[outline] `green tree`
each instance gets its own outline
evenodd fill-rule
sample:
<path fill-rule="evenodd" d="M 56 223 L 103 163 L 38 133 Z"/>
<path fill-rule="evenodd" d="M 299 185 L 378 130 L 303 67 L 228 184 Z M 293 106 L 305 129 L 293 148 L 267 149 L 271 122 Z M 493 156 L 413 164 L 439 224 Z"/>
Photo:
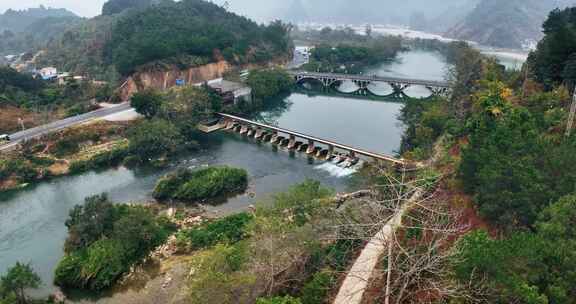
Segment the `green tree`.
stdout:
<path fill-rule="evenodd" d="M 153 0 L 110 0 L 103 4 L 102 15 L 109 15 L 118 14 L 128 9 L 135 9 L 144 8 L 151 5 L 156 1 Z"/>
<path fill-rule="evenodd" d="M 152 120 L 141 122 L 130 130 L 128 134 L 129 146 L 130 150 L 143 161 L 149 161 L 155 157 L 173 153 L 180 149 L 184 142 L 177 127 L 168 121 L 160 119 L 156 119 Z"/>
<path fill-rule="evenodd" d="M 0 277 L 0 295 L 2 299 L 9 299 L 12 295 L 15 296 L 17 303 L 28 303 L 26 292 L 27 289 L 35 289 L 39 287 L 41 283 L 41 279 L 33 270 L 30 264 L 24 264 L 17 262 L 16 265 L 9 269 L 6 275 Z"/>
<path fill-rule="evenodd" d="M 282 297 L 264 298 L 257 299 L 256 304 L 302 304 L 302 300 L 301 302 L 300 299 L 294 298 L 290 296 L 286 296 Z"/>
<path fill-rule="evenodd" d="M 558 9 L 551 12 L 548 18 L 543 25 L 544 37 L 539 43 L 536 50 L 531 53 L 528 59 L 529 66 L 539 82 L 543 84 L 549 89 L 561 84 L 566 80 L 573 81 L 575 75 L 574 70 L 573 54 L 576 53 L 576 33 L 574 30 L 576 13 L 576 9 L 572 7 L 561 10 Z"/>
<path fill-rule="evenodd" d="M 504 228 L 523 227 L 533 225 L 539 212 L 548 204 L 550 195 L 550 187 L 546 180 L 539 164 L 540 155 L 544 153 L 538 139 L 538 130 L 536 122 L 526 109 L 513 107 L 504 97 L 506 89 L 499 82 L 487 83 L 487 89 L 479 93 L 477 103 L 478 113 L 469 121 L 470 143 L 463 151 L 460 173 L 467 191 L 474 194 L 480 213 L 488 219 Z"/>
<path fill-rule="evenodd" d="M 119 216 L 112 202 L 111 203 L 105 193 L 100 195 L 92 196 L 85 199 L 85 204 L 76 206 L 70 211 L 69 218 L 65 224 L 69 231 L 69 235 L 65 244 L 65 252 L 71 252 L 85 248 L 92 244 L 103 236 L 109 236 L 113 228 L 113 224 L 117 220 Z"/>
<path fill-rule="evenodd" d="M 251 71 L 246 82 L 252 88 L 254 97 L 260 100 L 264 100 L 276 96 L 281 93 L 289 91 L 292 88 L 294 81 L 290 75 L 284 70 L 274 68 L 274 69 L 257 70 Z"/>
<path fill-rule="evenodd" d="M 152 90 L 146 90 L 141 92 L 136 93 L 131 99 L 131 104 L 133 108 L 135 108 L 136 112 L 144 116 L 149 119 L 155 117 L 159 113 L 163 103 L 163 96 L 156 91 Z"/>

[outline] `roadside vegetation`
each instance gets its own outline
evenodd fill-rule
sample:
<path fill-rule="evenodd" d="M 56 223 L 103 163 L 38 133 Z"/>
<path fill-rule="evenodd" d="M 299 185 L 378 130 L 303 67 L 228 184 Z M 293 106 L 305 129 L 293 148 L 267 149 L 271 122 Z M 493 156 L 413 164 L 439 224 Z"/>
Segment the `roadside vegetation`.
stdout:
<path fill-rule="evenodd" d="M 244 192 L 248 185 L 248 174 L 244 169 L 240 169 L 228 167 L 210 167 L 204 169 L 196 170 L 186 169 L 182 169 L 161 179 L 156 185 L 153 196 L 157 199 L 162 201 L 169 200 L 174 200 L 186 202 L 197 202 L 224 196 L 232 195 Z"/>
<path fill-rule="evenodd" d="M 22 144 L 22 148 L 18 151 L 3 153 L 0 157 L 0 192 L 15 189 L 27 184 L 51 178 L 68 174 L 80 173 L 92 169 L 99 169 L 122 164 L 128 152 L 128 146 L 124 135 L 130 124 L 118 123 L 96 122 L 91 124 L 65 130 L 37 139 L 31 140 Z"/>
<path fill-rule="evenodd" d="M 62 85 L 33 78 L 31 75 L 18 72 L 12 68 L 0 66 L 0 134 L 15 132 L 21 129 L 20 117 L 25 128 L 29 128 L 58 119 L 81 114 L 97 108 L 96 101 L 103 101 L 107 98 L 108 90 L 107 85 L 95 85 L 87 81 L 69 80 Z"/>

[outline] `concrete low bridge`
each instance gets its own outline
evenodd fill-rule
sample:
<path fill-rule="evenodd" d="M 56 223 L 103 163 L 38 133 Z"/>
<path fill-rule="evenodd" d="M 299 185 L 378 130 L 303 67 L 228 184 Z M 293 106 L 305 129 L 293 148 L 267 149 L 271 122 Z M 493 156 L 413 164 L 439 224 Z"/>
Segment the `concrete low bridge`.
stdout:
<path fill-rule="evenodd" d="M 288 71 L 293 76 L 296 83 L 300 84 L 308 80 L 315 80 L 319 82 L 326 88 L 330 88 L 341 84 L 346 81 L 352 81 L 358 88 L 355 93 L 363 95 L 370 93 L 377 95 L 379 94 L 372 92 L 369 85 L 379 83 L 389 85 L 392 89 L 394 95 L 402 95 L 407 88 L 419 86 L 428 89 L 432 95 L 450 95 L 451 87 L 449 82 L 441 81 L 401 78 L 389 77 L 385 77 L 373 75 L 342 74 L 332 73 L 323 73 L 300 71 Z"/>
<path fill-rule="evenodd" d="M 354 160 L 359 155 L 371 158 L 380 161 L 389 162 L 396 165 L 404 165 L 404 160 L 387 155 L 367 151 L 357 148 L 297 132 L 249 120 L 244 118 L 222 113 L 216 114 L 221 117 L 221 128 L 232 130 L 248 136 L 285 147 L 290 150 L 298 151 L 324 159 L 328 159 L 342 155 L 335 150 L 346 152 L 349 159 Z"/>

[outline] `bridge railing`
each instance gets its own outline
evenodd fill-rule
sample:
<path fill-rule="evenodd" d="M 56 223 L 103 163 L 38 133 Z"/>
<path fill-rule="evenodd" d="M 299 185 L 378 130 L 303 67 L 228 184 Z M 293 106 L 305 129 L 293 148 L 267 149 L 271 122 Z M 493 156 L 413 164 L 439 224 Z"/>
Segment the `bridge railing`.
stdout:
<path fill-rule="evenodd" d="M 443 81 L 430 80 L 416 79 L 405 78 L 391 77 L 386 77 L 374 75 L 341 74 L 337 73 L 320 73 L 316 72 L 294 71 L 290 71 L 289 73 L 294 76 L 298 77 L 309 78 L 330 78 L 340 80 L 347 80 L 370 81 L 384 82 L 401 83 L 417 85 L 429 86 L 445 88 L 450 88 L 450 83 Z"/>

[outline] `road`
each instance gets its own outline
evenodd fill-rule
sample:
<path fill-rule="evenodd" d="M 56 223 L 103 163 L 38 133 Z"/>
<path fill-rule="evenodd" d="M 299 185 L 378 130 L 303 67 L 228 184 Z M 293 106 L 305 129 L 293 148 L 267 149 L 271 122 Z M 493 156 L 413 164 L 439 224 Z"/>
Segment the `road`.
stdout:
<path fill-rule="evenodd" d="M 87 122 L 94 119 L 100 118 L 128 110 L 131 108 L 130 103 L 126 102 L 108 108 L 104 108 L 83 114 L 71 117 L 44 125 L 18 132 L 10 135 L 11 141 L 10 143 L 0 146 L 0 151 L 9 150 L 23 141 L 39 137 L 60 130 Z"/>

